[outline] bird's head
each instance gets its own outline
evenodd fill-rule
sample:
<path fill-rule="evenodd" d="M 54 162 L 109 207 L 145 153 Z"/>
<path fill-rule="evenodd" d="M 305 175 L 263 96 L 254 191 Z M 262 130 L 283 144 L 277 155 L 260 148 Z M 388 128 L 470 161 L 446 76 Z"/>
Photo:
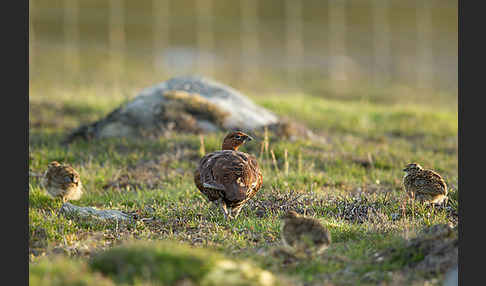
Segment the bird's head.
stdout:
<path fill-rule="evenodd" d="M 296 212 L 292 210 L 287 211 L 282 217 L 281 215 L 281 219 L 285 220 L 290 219 L 297 218 L 301 216 Z"/>
<path fill-rule="evenodd" d="M 56 161 L 53 161 L 48 164 L 48 168 L 51 168 L 56 167 L 61 165 L 60 163 Z"/>
<path fill-rule="evenodd" d="M 246 142 L 254 139 L 250 136 L 242 132 L 238 131 L 229 133 L 225 138 L 224 138 L 222 146 L 222 150 L 235 150 L 235 151 L 242 145 Z"/>
<path fill-rule="evenodd" d="M 407 173 L 411 173 L 419 171 L 423 169 L 418 163 L 409 163 L 411 164 L 407 164 L 405 168 L 402 170 Z"/>

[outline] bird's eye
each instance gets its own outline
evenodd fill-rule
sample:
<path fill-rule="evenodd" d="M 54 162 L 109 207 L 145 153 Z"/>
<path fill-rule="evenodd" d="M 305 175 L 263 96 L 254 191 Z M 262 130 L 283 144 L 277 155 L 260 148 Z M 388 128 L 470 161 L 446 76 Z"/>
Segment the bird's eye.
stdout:
<path fill-rule="evenodd" d="M 241 136 L 239 135 L 235 135 L 236 140 L 237 139 L 241 139 Z"/>

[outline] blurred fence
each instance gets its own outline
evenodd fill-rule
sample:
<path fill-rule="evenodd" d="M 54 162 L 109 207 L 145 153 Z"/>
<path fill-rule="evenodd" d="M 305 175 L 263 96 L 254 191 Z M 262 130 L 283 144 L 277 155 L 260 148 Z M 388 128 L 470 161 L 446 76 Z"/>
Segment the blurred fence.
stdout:
<path fill-rule="evenodd" d="M 32 80 L 47 72 L 57 71 L 61 74 L 74 74 L 81 77 L 99 73 L 108 76 L 117 87 L 133 74 L 144 74 L 154 80 L 182 74 L 198 74 L 215 78 L 237 86 L 258 86 L 264 80 L 280 80 L 279 89 L 303 89 L 324 79 L 339 83 L 367 82 L 377 87 L 387 84 L 401 84 L 416 87 L 457 92 L 458 46 L 457 1 L 447 0 L 269 0 L 133 0 L 30 0 L 30 31 L 29 35 L 30 75 Z"/>

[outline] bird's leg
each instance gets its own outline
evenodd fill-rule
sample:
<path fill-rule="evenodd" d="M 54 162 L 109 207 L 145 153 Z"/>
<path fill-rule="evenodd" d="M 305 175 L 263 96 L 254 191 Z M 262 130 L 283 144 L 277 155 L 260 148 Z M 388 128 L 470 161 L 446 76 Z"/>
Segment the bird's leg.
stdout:
<path fill-rule="evenodd" d="M 230 208 L 228 209 L 229 217 L 230 219 L 234 219 L 235 218 L 234 213 L 234 209 Z"/>
<path fill-rule="evenodd" d="M 236 218 L 239 214 L 242 208 L 242 206 L 238 206 L 238 207 L 232 209 L 232 212 L 233 218 Z"/>
<path fill-rule="evenodd" d="M 230 215 L 229 215 L 226 205 L 220 197 L 219 202 L 221 208 L 222 208 L 225 219 L 227 220 Z"/>

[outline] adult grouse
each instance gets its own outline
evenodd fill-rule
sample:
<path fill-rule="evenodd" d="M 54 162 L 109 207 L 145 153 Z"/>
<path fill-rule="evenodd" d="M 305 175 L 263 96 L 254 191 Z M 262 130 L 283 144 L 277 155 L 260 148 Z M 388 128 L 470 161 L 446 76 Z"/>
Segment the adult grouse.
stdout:
<path fill-rule="evenodd" d="M 198 166 L 194 173 L 194 181 L 198 189 L 212 202 L 217 204 L 222 208 L 225 218 L 236 218 L 241 210 L 245 203 L 255 195 L 261 187 L 262 183 L 262 174 L 255 157 L 251 155 L 237 150 L 244 143 L 253 139 L 252 137 L 242 132 L 232 132 L 223 139 L 222 150 L 213 152 L 205 155 L 200 161 Z"/>

